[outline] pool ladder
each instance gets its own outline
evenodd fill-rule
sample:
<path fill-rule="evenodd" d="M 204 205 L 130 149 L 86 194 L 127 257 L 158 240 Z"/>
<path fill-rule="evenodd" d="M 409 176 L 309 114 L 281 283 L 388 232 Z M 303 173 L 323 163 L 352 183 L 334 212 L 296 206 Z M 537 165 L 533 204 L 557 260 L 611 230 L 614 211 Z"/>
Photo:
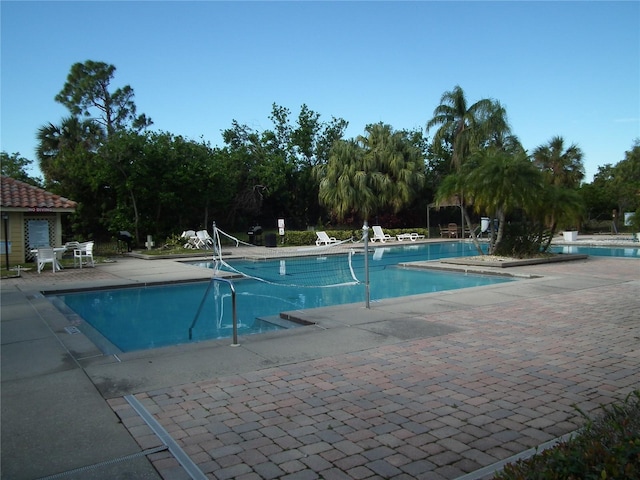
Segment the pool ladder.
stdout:
<path fill-rule="evenodd" d="M 210 282 L 200 304 L 189 330 L 189 339 L 192 340 L 192 332 L 197 322 L 205 302 L 209 294 L 211 288 L 214 283 L 219 282 L 225 283 L 229 285 L 231 291 L 232 299 L 233 336 L 233 342 L 230 346 L 239 346 L 238 340 L 237 325 L 236 295 L 236 291 L 232 282 L 227 279 L 217 277 L 213 277 Z"/>

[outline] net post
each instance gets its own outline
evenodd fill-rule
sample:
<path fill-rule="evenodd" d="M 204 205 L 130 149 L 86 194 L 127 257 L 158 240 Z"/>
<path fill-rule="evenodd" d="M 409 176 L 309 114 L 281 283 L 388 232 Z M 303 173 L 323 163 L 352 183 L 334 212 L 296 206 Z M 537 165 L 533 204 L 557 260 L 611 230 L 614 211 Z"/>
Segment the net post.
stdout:
<path fill-rule="evenodd" d="M 217 230 L 216 221 L 212 222 L 213 244 L 213 254 L 214 260 L 215 262 L 216 258 L 219 248 L 218 249 L 219 243 L 219 238 Z M 220 254 L 221 256 L 221 251 Z"/>
<path fill-rule="evenodd" d="M 365 281 L 365 307 L 370 310 L 370 296 L 369 273 L 368 248 L 368 234 L 369 228 L 368 223 L 365 219 L 363 226 L 364 252 L 364 259 Z"/>

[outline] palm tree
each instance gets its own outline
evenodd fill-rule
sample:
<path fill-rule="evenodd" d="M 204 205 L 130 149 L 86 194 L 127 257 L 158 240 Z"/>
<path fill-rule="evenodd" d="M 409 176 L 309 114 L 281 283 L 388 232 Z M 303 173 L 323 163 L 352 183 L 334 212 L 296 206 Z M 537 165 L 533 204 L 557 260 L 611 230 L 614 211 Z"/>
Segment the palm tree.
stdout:
<path fill-rule="evenodd" d="M 380 207 L 391 206 L 395 214 L 413 200 L 424 183 L 424 162 L 421 151 L 410 139 L 407 131 L 394 131 L 390 125 L 379 123 L 378 124 L 368 125 L 365 129 L 367 135 L 358 137 L 358 141 L 365 153 L 364 158 L 367 171 L 371 172 L 371 177 L 374 187 L 378 194 Z"/>
<path fill-rule="evenodd" d="M 576 224 L 580 219 L 584 213 L 584 204 L 583 199 L 577 190 L 546 183 L 543 187 L 535 213 L 541 225 L 546 225 L 549 229 L 546 241 L 542 247 L 542 251 L 547 251 L 556 232 L 559 224 Z"/>
<path fill-rule="evenodd" d="M 336 142 L 331 150 L 328 164 L 316 166 L 316 176 L 320 179 L 319 198 L 321 204 L 331 209 L 340 221 L 351 213 L 358 213 L 366 221 L 381 208 L 389 206 L 396 212 L 414 200 L 424 182 L 424 162 L 420 150 L 414 145 L 406 132 L 402 131 L 394 132 L 389 125 L 375 124 L 366 126 L 366 135 L 360 136 L 355 140 Z"/>
<path fill-rule="evenodd" d="M 377 209 L 378 199 L 371 185 L 370 178 L 365 169 L 362 149 L 355 140 L 340 140 L 335 143 L 330 152 L 327 164 L 323 164 L 316 167 L 316 176 L 320 179 L 319 188 L 319 200 L 322 205 L 330 209 L 339 220 L 343 220 L 346 216 L 354 212 L 358 212 L 366 219 Z"/>
<path fill-rule="evenodd" d="M 478 211 L 485 211 L 491 213 L 498 221 L 498 231 L 496 236 L 491 239 L 489 253 L 493 254 L 498 248 L 503 238 L 507 214 L 519 209 L 526 211 L 531 209 L 542 190 L 542 180 L 539 172 L 528 158 L 524 152 L 513 155 L 494 147 L 477 152 L 474 159 L 478 165 L 474 168 L 467 169 L 467 173 L 463 177 L 463 186 L 468 195 L 473 199 L 474 208 Z"/>
<path fill-rule="evenodd" d="M 93 181 L 94 165 L 97 150 L 103 142 L 105 137 L 104 132 L 100 126 L 91 120 L 80 121 L 77 117 L 71 116 L 63 119 L 60 125 L 50 123 L 39 128 L 37 135 L 38 143 L 36 153 L 40 168 L 44 174 L 46 187 L 59 194 L 73 198 L 79 201 L 92 190 L 91 184 Z"/>
<path fill-rule="evenodd" d="M 427 131 L 435 126 L 440 125 L 433 138 L 434 145 L 449 143 L 452 147 L 452 165 L 455 170 L 459 170 L 470 152 L 473 141 L 474 135 L 478 135 L 478 126 L 480 118 L 491 108 L 492 102 L 488 99 L 483 99 L 469 106 L 461 86 L 455 86 L 453 90 L 443 94 L 439 104 L 434 110 L 433 117 L 426 125 Z"/>
<path fill-rule="evenodd" d="M 525 151 L 520 142 L 517 136 L 513 135 L 510 126 L 508 122 L 505 108 L 497 100 L 491 100 L 489 104 L 479 112 L 478 124 L 479 134 L 475 136 L 479 142 L 478 148 L 494 147 L 514 154 L 524 153 Z"/>
<path fill-rule="evenodd" d="M 538 146 L 532 154 L 533 161 L 543 174 L 548 185 L 557 188 L 548 188 L 546 195 L 548 212 L 545 217 L 552 236 L 554 235 L 559 222 L 564 220 L 569 223 L 574 223 L 577 213 L 581 208 L 581 204 L 576 196 L 562 190 L 576 190 L 585 175 L 582 160 L 583 154 L 580 148 L 574 144 L 565 149 L 563 137 L 555 136 L 545 145 Z M 567 217 L 567 213 L 572 214 Z"/>
<path fill-rule="evenodd" d="M 564 139 L 559 136 L 555 136 L 545 145 L 538 146 L 534 151 L 532 155 L 535 164 L 544 174 L 548 178 L 548 183 L 569 188 L 578 188 L 585 175 L 584 168 L 582 161 L 583 154 L 580 148 L 576 144 L 571 144 L 568 148 L 564 149 Z"/>
<path fill-rule="evenodd" d="M 427 130 L 440 125 L 433 138 L 434 150 L 438 150 L 443 143 L 451 144 L 452 154 L 451 164 L 455 172 L 460 172 L 473 147 L 478 146 L 483 142 L 479 139 L 487 139 L 488 122 L 482 122 L 482 119 L 490 118 L 497 124 L 497 115 L 498 109 L 493 108 L 493 102 L 488 99 L 483 99 L 469 106 L 461 86 L 455 86 L 453 90 L 443 94 L 439 104 L 434 110 L 433 117 L 426 125 Z M 448 191 L 452 195 L 457 195 L 466 224 L 471 225 L 471 220 L 465 204 L 465 193 L 462 189 L 454 192 Z M 471 228 L 471 236 L 479 254 L 483 253 L 474 232 Z M 444 191 L 449 190 L 455 185 L 461 185 L 458 180 L 448 182 Z M 461 229 L 464 233 L 464 223 Z M 493 110 L 494 116 L 490 115 Z"/>
<path fill-rule="evenodd" d="M 95 153 L 104 140 L 105 136 L 101 127 L 91 120 L 80 121 L 77 117 L 71 116 L 63 119 L 60 125 L 48 124 L 39 128 L 37 135 L 38 144 L 36 154 L 42 171 L 51 180 L 55 181 L 57 175 L 62 173 L 56 166 L 57 161 L 64 160 L 65 156 L 74 153 L 78 150 L 90 153 Z"/>

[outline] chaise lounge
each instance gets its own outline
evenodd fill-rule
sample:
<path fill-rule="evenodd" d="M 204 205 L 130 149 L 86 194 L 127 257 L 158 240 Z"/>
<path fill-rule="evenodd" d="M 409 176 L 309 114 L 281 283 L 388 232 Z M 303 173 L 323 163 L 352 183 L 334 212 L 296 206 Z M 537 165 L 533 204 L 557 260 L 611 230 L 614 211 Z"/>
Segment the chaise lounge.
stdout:
<path fill-rule="evenodd" d="M 317 231 L 316 234 L 317 235 L 316 246 L 327 245 L 335 244 L 339 242 L 335 237 L 329 237 L 327 233 L 324 231 Z"/>
<path fill-rule="evenodd" d="M 374 225 L 376 226 L 372 226 L 373 232 L 374 234 L 370 239 L 372 243 L 375 243 L 375 241 L 380 241 L 381 243 L 385 243 L 385 242 L 394 240 L 394 237 L 392 237 L 388 234 L 384 234 L 382 227 L 378 225 Z"/>
<path fill-rule="evenodd" d="M 414 232 L 410 233 L 405 233 L 396 235 L 397 240 L 400 241 L 409 240 L 413 242 L 414 242 L 419 239 L 423 239 L 426 237 L 423 235 Z"/>

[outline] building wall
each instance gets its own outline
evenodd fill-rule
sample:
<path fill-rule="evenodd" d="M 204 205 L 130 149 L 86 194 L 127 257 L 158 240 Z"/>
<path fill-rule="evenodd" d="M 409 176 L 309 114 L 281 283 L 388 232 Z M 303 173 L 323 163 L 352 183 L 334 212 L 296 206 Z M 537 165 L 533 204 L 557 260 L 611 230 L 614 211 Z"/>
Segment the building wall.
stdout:
<path fill-rule="evenodd" d="M 10 243 L 9 260 L 9 267 L 14 267 L 19 264 L 23 266 L 33 260 L 33 256 L 30 252 L 28 233 L 29 220 L 42 221 L 48 222 L 48 244 L 53 247 L 62 245 L 62 233 L 61 214 L 53 212 L 47 213 L 37 213 L 14 211 L 9 212 L 1 212 L 4 214 L 0 218 L 0 248 L 0 265 L 6 268 L 6 259 L 5 242 L 7 238 L 3 216 L 7 214 L 8 239 Z"/>
<path fill-rule="evenodd" d="M 18 264 L 24 264 L 25 259 L 24 236 L 23 238 L 24 227 L 23 212 L 7 212 L 7 222 L 8 236 L 6 235 L 5 230 L 4 211 L 0 221 L 1 228 L 0 238 L 2 242 L 0 246 L 0 265 L 6 268 L 6 257 L 5 243 L 8 239 L 10 246 L 8 258 L 9 258 L 9 266 L 14 266 Z"/>

